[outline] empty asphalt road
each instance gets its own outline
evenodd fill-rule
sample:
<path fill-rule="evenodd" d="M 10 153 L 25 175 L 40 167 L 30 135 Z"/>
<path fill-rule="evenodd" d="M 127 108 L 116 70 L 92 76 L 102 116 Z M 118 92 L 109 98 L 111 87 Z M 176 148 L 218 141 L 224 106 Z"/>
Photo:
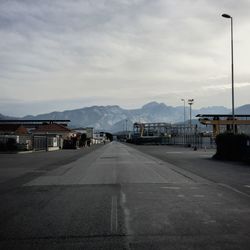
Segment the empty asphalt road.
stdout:
<path fill-rule="evenodd" d="M 212 152 L 199 152 L 195 153 L 189 149 L 162 146 L 137 147 L 114 142 L 93 149 L 30 154 L 29 156 L 19 155 L 0 155 L 0 172 L 1 176 L 0 191 L 1 204 L 0 209 L 0 249 L 7 249 L 188 249 L 250 249 L 250 195 L 248 191 L 250 172 L 246 166 L 228 163 L 222 163 L 210 160 Z"/>

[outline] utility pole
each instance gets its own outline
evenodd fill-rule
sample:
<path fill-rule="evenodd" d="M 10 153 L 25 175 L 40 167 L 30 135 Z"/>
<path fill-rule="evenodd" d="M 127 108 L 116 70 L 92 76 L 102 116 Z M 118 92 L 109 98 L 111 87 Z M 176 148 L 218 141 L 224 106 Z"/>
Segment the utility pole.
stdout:
<path fill-rule="evenodd" d="M 235 125 L 235 116 L 234 99 L 234 61 L 233 44 L 233 17 L 227 14 L 222 14 L 222 17 L 227 18 L 229 18 L 231 21 L 231 69 L 232 79 L 231 77 L 232 83 L 232 116 L 233 134 L 237 133 L 236 132 Z"/>
<path fill-rule="evenodd" d="M 183 128 L 184 140 L 183 141 L 185 145 L 186 130 L 185 124 L 186 120 L 186 103 L 185 99 L 182 99 L 180 100 L 184 102 L 184 108 L 183 117 L 184 115 Z"/>
<path fill-rule="evenodd" d="M 188 99 L 188 103 L 190 106 L 190 124 L 189 125 L 190 129 L 190 133 L 191 133 L 192 127 L 192 108 L 191 107 L 194 102 L 194 99 Z"/>
<path fill-rule="evenodd" d="M 125 122 L 126 120 L 126 139 L 127 137 L 127 124 L 128 120 L 126 118 Z"/>

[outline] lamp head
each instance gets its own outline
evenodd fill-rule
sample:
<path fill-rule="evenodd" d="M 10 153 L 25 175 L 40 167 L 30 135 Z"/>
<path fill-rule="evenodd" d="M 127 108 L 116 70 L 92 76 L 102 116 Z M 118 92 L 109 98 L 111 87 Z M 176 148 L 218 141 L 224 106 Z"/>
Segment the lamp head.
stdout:
<path fill-rule="evenodd" d="M 233 18 L 229 15 L 224 13 L 223 15 L 222 13 L 222 17 L 227 18 Z"/>

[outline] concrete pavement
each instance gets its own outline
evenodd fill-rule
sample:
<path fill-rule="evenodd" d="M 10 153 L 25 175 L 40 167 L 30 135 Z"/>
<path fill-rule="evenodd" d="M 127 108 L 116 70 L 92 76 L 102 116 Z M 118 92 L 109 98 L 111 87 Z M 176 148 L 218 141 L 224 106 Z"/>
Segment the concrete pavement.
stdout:
<path fill-rule="evenodd" d="M 18 186 L 1 194 L 0 221 L 0 245 L 5 249 L 249 249 L 250 243 L 250 198 L 215 181 L 189 168 L 182 167 L 184 158 L 186 163 L 201 164 L 190 155 L 186 158 L 185 153 L 171 153 L 171 157 L 164 158 L 140 151 L 133 147 L 115 142 L 113 142 L 74 160 L 51 168 L 42 166 L 43 172 L 37 171 L 36 176 L 19 182 Z M 220 180 L 226 179 L 221 173 Z M 151 152 L 157 151 L 151 147 Z"/>
<path fill-rule="evenodd" d="M 112 184 L 135 183 L 173 183 L 177 182 L 186 183 L 192 182 L 192 178 L 183 178 L 183 175 L 177 172 L 173 169 L 173 165 L 151 157 L 124 145 L 114 142 L 114 143 L 107 145 L 104 150 L 100 150 L 93 152 L 85 157 L 81 158 L 74 162 L 63 166 L 60 168 L 48 172 L 44 175 L 26 184 L 31 186 L 38 185 L 75 185 L 98 184 Z M 198 180 L 202 179 L 197 176 L 194 177 L 191 173 L 185 173 Z"/>
<path fill-rule="evenodd" d="M 215 149 L 207 149 L 209 150 L 200 149 L 197 151 L 192 150 L 192 148 L 187 148 L 176 146 L 137 146 L 129 145 L 136 149 L 148 155 L 150 155 L 167 163 L 170 163 L 179 168 L 195 174 L 217 184 L 221 184 L 225 187 L 227 187 L 237 192 L 241 192 L 250 197 L 250 166 L 245 163 L 239 162 L 224 161 L 220 161 L 212 159 L 212 157 L 215 153 Z"/>

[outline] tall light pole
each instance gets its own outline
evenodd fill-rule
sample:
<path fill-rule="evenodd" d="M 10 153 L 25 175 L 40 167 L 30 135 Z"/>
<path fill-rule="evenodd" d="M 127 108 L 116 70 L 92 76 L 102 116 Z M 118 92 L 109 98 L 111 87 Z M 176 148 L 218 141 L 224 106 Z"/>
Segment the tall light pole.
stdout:
<path fill-rule="evenodd" d="M 188 99 L 188 103 L 190 106 L 190 131 L 191 133 L 192 123 L 192 111 L 191 107 L 194 101 L 194 99 Z"/>
<path fill-rule="evenodd" d="M 186 104 L 185 99 L 182 99 L 180 100 L 184 102 L 184 114 L 183 112 L 184 116 L 184 125 L 185 127 L 186 115 L 186 109 L 185 111 L 186 107 Z"/>
<path fill-rule="evenodd" d="M 234 63 L 233 46 L 233 20 L 232 16 L 231 16 L 227 14 L 222 14 L 222 17 L 227 18 L 229 18 L 231 21 L 231 66 L 232 82 L 232 115 L 233 123 L 232 121 L 233 129 L 233 134 L 235 134 L 235 119 L 234 102 Z"/>
<path fill-rule="evenodd" d="M 185 123 L 186 119 L 186 104 L 185 99 L 182 99 L 180 100 L 184 102 L 184 114 L 183 112 L 184 116 L 184 124 L 183 122 L 184 134 L 183 132 L 184 136 L 184 141 L 183 139 L 185 145 L 185 139 L 186 135 L 185 137 L 186 133 Z"/>
<path fill-rule="evenodd" d="M 127 124 L 128 120 L 126 118 L 125 122 L 126 120 L 126 139 L 127 137 Z"/>

